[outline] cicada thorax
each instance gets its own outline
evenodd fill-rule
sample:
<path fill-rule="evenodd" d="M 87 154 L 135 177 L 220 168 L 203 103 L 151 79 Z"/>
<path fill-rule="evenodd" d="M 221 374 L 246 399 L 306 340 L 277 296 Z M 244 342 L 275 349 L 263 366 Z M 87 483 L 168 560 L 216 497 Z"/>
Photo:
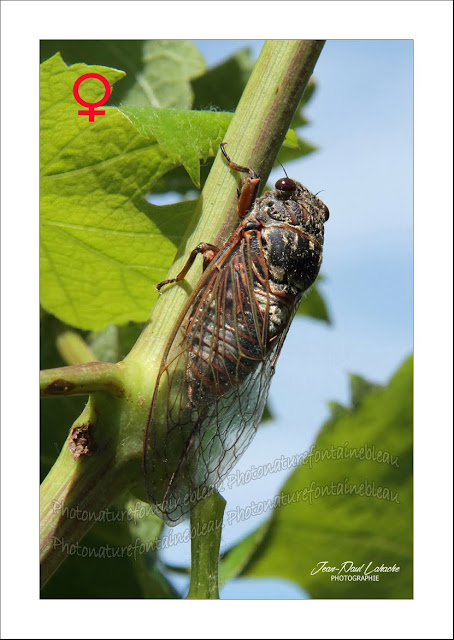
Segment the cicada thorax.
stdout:
<path fill-rule="evenodd" d="M 175 524 L 184 518 L 194 504 L 208 491 L 219 484 L 240 457 L 254 435 L 262 414 L 275 364 L 290 323 L 303 294 L 316 279 L 322 259 L 323 225 L 329 214 L 325 205 L 298 182 L 286 178 L 276 182 L 276 188 L 256 200 L 235 231 L 211 261 L 188 302 L 180 323 L 169 342 L 163 359 L 152 404 L 145 443 L 145 462 L 148 498 L 153 508 L 168 524 Z M 180 276 L 184 275 L 199 250 L 195 249 Z M 251 170 L 254 186 L 259 177 Z M 201 244 L 211 252 L 215 247 Z"/>
<path fill-rule="evenodd" d="M 262 244 L 264 248 L 264 256 L 268 269 L 270 285 L 273 290 L 286 296 L 290 300 L 293 294 L 298 304 L 302 295 L 315 281 L 321 265 L 324 233 L 323 223 L 325 218 L 324 205 L 304 187 L 299 182 L 294 182 L 295 188 L 291 196 L 276 190 L 267 193 L 257 201 L 257 218 L 263 223 L 262 236 Z"/>

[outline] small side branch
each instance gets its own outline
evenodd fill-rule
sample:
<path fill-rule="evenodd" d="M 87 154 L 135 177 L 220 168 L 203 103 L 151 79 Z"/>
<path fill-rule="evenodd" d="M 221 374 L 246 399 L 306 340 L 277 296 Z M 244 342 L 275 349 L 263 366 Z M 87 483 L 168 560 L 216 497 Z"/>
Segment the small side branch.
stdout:
<path fill-rule="evenodd" d="M 45 370 L 40 373 L 40 381 L 41 397 L 76 395 L 85 395 L 93 392 L 104 391 L 117 397 L 124 397 L 123 374 L 124 365 L 100 362 L 89 363 Z"/>
<path fill-rule="evenodd" d="M 87 363 L 91 363 L 97 360 L 97 359 L 87 344 L 79 334 L 74 331 L 66 330 L 59 334 L 56 340 L 56 345 L 59 352 L 65 362 L 69 365 L 77 365 Z"/>

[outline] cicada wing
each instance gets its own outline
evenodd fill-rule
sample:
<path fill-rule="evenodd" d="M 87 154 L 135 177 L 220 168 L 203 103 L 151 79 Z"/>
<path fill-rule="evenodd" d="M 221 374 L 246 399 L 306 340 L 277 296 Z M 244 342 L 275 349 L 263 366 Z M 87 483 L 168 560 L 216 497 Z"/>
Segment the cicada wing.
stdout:
<path fill-rule="evenodd" d="M 194 479 L 198 486 L 214 487 L 218 486 L 234 466 L 246 449 L 255 434 L 262 415 L 268 392 L 271 375 L 269 368 L 266 363 L 262 363 L 237 386 L 213 401 L 201 423 L 195 438 L 193 450 L 194 470 Z"/>
<path fill-rule="evenodd" d="M 144 446 L 144 462 L 147 497 L 153 509 L 160 515 L 172 510 L 172 508 L 163 504 L 167 490 L 184 448 L 185 436 L 185 431 L 192 427 L 187 405 L 187 385 L 185 381 L 185 373 L 187 365 L 187 351 L 180 348 L 179 353 L 162 366 L 158 376 L 157 386 L 154 393 Z"/>
<path fill-rule="evenodd" d="M 226 248 L 217 256 L 189 301 L 180 326 L 168 345 L 161 365 L 149 420 L 145 444 L 145 463 L 148 498 L 155 511 L 169 524 L 176 524 L 188 515 L 193 504 L 203 497 L 208 489 L 218 486 L 245 450 L 254 435 L 263 412 L 273 368 L 270 363 L 280 341 L 268 341 L 269 305 L 263 267 L 259 252 L 247 242 L 240 242 L 233 248 Z M 263 282 L 256 283 L 259 275 Z"/>

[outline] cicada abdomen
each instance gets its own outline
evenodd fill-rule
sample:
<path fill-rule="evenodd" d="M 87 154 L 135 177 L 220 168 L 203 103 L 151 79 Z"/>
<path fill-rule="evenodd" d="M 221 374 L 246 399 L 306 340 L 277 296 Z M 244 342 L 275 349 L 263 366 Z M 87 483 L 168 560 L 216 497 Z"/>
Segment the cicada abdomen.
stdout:
<path fill-rule="evenodd" d="M 169 524 L 176 524 L 189 514 L 191 506 L 222 481 L 245 450 L 255 433 L 263 412 L 274 367 L 291 321 L 303 294 L 315 282 L 322 259 L 324 224 L 329 214 L 326 205 L 299 183 L 287 177 L 277 181 L 275 189 L 256 199 L 260 179 L 254 170 L 234 164 L 221 147 L 231 168 L 249 173 L 240 194 L 238 209 L 240 224 L 220 250 L 211 245 L 201 244 L 192 253 L 185 268 L 174 280 L 165 281 L 158 286 L 183 279 L 198 252 L 204 254 L 204 272 L 187 303 L 180 322 L 166 345 L 149 416 L 144 445 L 144 461 L 147 495 L 152 508 Z"/>

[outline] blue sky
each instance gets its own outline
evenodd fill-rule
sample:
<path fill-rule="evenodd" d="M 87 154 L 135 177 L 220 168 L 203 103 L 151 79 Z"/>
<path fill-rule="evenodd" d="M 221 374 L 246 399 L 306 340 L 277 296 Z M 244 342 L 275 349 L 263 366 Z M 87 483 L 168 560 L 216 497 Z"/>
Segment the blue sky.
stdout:
<path fill-rule="evenodd" d="M 328 414 L 327 401 L 349 402 L 349 373 L 359 374 L 375 382 L 385 383 L 412 350 L 413 332 L 412 252 L 413 202 L 413 42 L 408 40 L 333 40 L 326 43 L 314 72 L 318 88 L 306 111 L 311 123 L 300 131 L 301 135 L 318 146 L 318 151 L 285 167 L 287 172 L 314 192 L 323 190 L 322 198 L 330 208 L 330 218 L 325 229 L 325 244 L 322 271 L 326 279 L 322 287 L 333 318 L 331 327 L 301 317 L 294 321 L 283 349 L 271 387 L 270 403 L 277 420 L 262 427 L 234 471 L 242 471 L 271 462 L 282 455 L 289 456 L 308 451 Z M 301 590 L 284 581 L 238 580 L 227 586 L 221 596 L 235 598 L 270 598 L 305 597 Z M 289 472 L 283 472 L 223 492 L 229 511 L 276 495 Z M 195 41 L 211 67 L 244 46 L 249 46 L 256 57 L 264 41 Z M 222 546 L 226 549 L 260 524 L 265 516 L 224 527 Z M 165 557 L 169 563 L 189 563 L 189 544 L 170 547 Z M 270 182 L 282 176 L 279 169 L 273 173 Z"/>

